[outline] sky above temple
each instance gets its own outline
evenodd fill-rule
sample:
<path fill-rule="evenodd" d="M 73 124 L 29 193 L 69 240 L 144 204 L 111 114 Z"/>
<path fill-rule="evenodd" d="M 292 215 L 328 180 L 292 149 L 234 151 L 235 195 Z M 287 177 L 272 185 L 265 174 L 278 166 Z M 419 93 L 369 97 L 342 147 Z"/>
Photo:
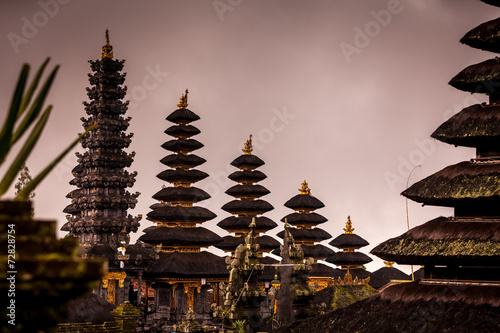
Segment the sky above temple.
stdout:
<path fill-rule="evenodd" d="M 334 237 L 340 234 L 349 214 L 357 234 L 368 240 L 371 245 L 361 250 L 366 253 L 377 244 L 407 231 L 405 200 L 399 193 L 405 189 L 411 171 L 410 185 L 448 165 L 475 157 L 473 149 L 450 146 L 430 138 L 430 134 L 445 120 L 466 106 L 486 101 L 485 96 L 468 94 L 453 88 L 446 83 L 465 67 L 496 55 L 462 45 L 458 40 L 470 29 L 499 15 L 499 9 L 474 0 L 271 1 L 251 0 L 177 1 L 91 1 L 42 0 L 38 1 L 4 1 L 0 3 L 1 40 L 0 119 L 4 120 L 16 79 L 23 63 L 28 62 L 36 69 L 47 56 L 52 58 L 51 65 L 60 64 L 61 68 L 48 100 L 55 107 L 42 137 L 27 163 L 34 176 L 82 130 L 80 118 L 86 116 L 82 104 L 87 98 L 89 59 L 99 59 L 107 28 L 116 59 L 126 59 L 125 66 L 131 124 L 128 131 L 135 134 L 129 151 L 138 153 L 130 170 L 139 172 L 132 192 L 141 191 L 138 206 L 129 213 L 146 215 L 162 183 L 155 175 L 167 168 L 158 161 L 169 153 L 160 147 L 169 137 L 162 132 L 171 125 L 164 117 L 173 112 L 184 89 L 189 88 L 189 108 L 202 118 L 194 124 L 202 132 L 196 138 L 206 146 L 196 153 L 208 161 L 199 168 L 211 176 L 197 185 L 213 196 L 202 204 L 219 216 L 203 225 L 223 236 L 228 233 L 215 225 L 228 215 L 219 208 L 233 198 L 223 193 L 234 183 L 226 177 L 235 169 L 229 163 L 242 153 L 243 143 L 252 133 L 255 154 L 267 163 L 259 169 L 269 177 L 260 183 L 272 192 L 264 198 L 276 208 L 267 215 L 277 222 L 292 211 L 282 205 L 298 192 L 301 182 L 306 179 L 313 193 L 326 207 L 316 211 L 330 220 L 321 226 Z M 36 190 L 35 209 L 37 218 L 57 219 L 59 228 L 65 222 L 64 208 L 71 202 L 65 195 L 76 188 L 69 185 L 77 158 L 71 152 Z M 441 215 L 450 216 L 453 210 L 408 202 L 411 228 Z M 381 260 L 371 255 L 374 260 L 367 268 L 374 271 L 382 265 Z M 281 223 L 268 233 L 273 236 L 283 228 Z M 144 218 L 140 229 L 153 225 Z M 139 230 L 133 240 L 143 233 Z"/>

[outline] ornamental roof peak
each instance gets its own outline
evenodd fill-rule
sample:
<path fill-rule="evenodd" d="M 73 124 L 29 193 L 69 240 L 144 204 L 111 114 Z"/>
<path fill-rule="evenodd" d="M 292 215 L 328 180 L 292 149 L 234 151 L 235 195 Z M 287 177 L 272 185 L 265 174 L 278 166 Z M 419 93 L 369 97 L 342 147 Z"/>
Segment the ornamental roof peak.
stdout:
<path fill-rule="evenodd" d="M 250 134 L 249 138 L 244 144 L 244 148 L 241 150 L 243 151 L 245 155 L 251 155 L 252 151 L 253 151 L 252 140 L 252 134 Z"/>
<path fill-rule="evenodd" d="M 188 105 L 187 100 L 188 102 L 188 89 L 186 89 L 184 95 L 183 93 L 179 100 L 179 104 L 178 102 L 177 107 L 179 107 L 179 109 L 186 109 Z"/>
<path fill-rule="evenodd" d="M 109 40 L 109 31 L 107 28 L 105 34 L 106 38 L 106 42 L 104 46 L 102 47 L 101 56 L 102 60 L 104 58 L 113 58 L 113 47 L 110 45 Z"/>
<path fill-rule="evenodd" d="M 352 228 L 352 223 L 349 215 L 348 218 L 348 219 L 346 223 L 346 228 L 343 228 L 343 229 L 345 232 L 345 234 L 352 234 L 355 229 L 356 228 Z"/>

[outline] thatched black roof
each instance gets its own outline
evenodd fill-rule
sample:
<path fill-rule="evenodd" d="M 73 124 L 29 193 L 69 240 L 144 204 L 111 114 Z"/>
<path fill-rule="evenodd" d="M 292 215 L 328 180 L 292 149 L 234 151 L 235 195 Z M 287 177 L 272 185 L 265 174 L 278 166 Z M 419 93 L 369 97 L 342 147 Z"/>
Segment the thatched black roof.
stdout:
<path fill-rule="evenodd" d="M 173 125 L 165 130 L 164 132 L 169 135 L 176 137 L 188 138 L 195 135 L 199 134 L 201 131 L 197 128 L 195 126 L 189 125 Z"/>
<path fill-rule="evenodd" d="M 91 247 L 88 254 L 90 257 L 99 258 L 114 259 L 116 254 L 115 250 L 109 245 L 107 244 L 96 244 Z"/>
<path fill-rule="evenodd" d="M 330 277 L 336 279 L 339 277 L 343 277 L 345 275 L 345 271 L 344 271 L 340 269 L 334 268 L 321 263 L 316 263 L 312 265 L 312 268 L 309 272 L 309 277 Z"/>
<path fill-rule="evenodd" d="M 265 164 L 265 162 L 258 157 L 254 155 L 246 155 L 246 154 L 240 156 L 232 161 L 231 164 L 232 165 L 240 169 L 248 170 L 252 170 Z"/>
<path fill-rule="evenodd" d="M 298 229 L 296 228 L 289 228 L 290 233 L 296 241 L 320 241 L 325 240 L 331 238 L 331 235 L 327 232 L 320 228 L 313 228 L 309 229 L 303 228 Z M 282 232 L 277 233 L 277 236 L 282 239 L 284 238 L 284 230 L 280 231 Z"/>
<path fill-rule="evenodd" d="M 206 178 L 208 174 L 202 171 L 198 170 L 187 170 L 178 168 L 180 169 L 171 169 L 165 170 L 158 174 L 157 177 L 162 180 L 172 183 L 182 182 L 185 183 L 194 183 Z"/>
<path fill-rule="evenodd" d="M 447 206 L 453 207 L 464 201 L 481 199 L 500 200 L 500 163 L 482 163 L 462 162 L 457 164 L 449 166 L 422 180 L 416 183 L 402 193 L 403 196 L 415 201 L 430 205 Z"/>
<path fill-rule="evenodd" d="M 363 253 L 359 252 L 337 252 L 325 259 L 326 262 L 332 263 L 339 266 L 356 265 L 363 265 L 373 260 L 370 257 Z"/>
<path fill-rule="evenodd" d="M 382 292 L 366 299 L 358 301 L 347 307 L 305 320 L 298 321 L 290 326 L 279 329 L 277 333 L 299 333 L 320 332 L 324 333 L 349 332 L 493 332 L 499 332 L 498 320 L 500 313 L 500 288 L 492 286 L 442 285 L 426 285 L 416 282 L 399 284 L 388 287 Z"/>
<path fill-rule="evenodd" d="M 70 232 L 70 222 L 66 222 L 60 229 L 61 231 Z"/>
<path fill-rule="evenodd" d="M 226 252 L 234 252 L 239 244 L 245 244 L 245 237 L 243 236 L 241 237 L 229 236 L 222 237 L 222 242 L 218 243 L 219 244 L 213 245 L 217 248 L 222 250 Z M 266 235 L 262 235 L 256 238 L 256 243 L 259 244 L 261 251 L 268 252 L 275 248 L 280 246 L 280 243 L 272 237 Z"/>
<path fill-rule="evenodd" d="M 412 229 L 398 237 L 387 240 L 372 249 L 371 253 L 385 260 L 395 261 L 400 264 L 422 264 L 443 265 L 453 263 L 458 263 L 462 265 L 490 265 L 500 260 L 500 223 L 474 221 L 464 222 L 443 217 L 439 217 Z"/>
<path fill-rule="evenodd" d="M 375 288 L 378 289 L 390 282 L 392 280 L 411 280 L 411 276 L 394 267 L 383 267 L 371 273 L 370 285 Z M 373 283 L 372 281 L 373 278 Z"/>
<path fill-rule="evenodd" d="M 251 198 L 255 199 L 266 195 L 271 192 L 263 186 L 256 184 L 249 185 L 251 184 L 242 185 L 238 184 L 233 186 L 228 189 L 225 193 L 231 196 L 238 198 Z"/>
<path fill-rule="evenodd" d="M 169 206 L 165 205 L 155 209 L 147 214 L 147 219 L 152 221 L 165 222 L 192 222 L 201 223 L 212 219 L 216 217 L 216 214 L 207 209 L 203 207 L 197 207 Z"/>
<path fill-rule="evenodd" d="M 177 252 L 167 253 L 160 253 L 158 260 L 148 267 L 144 276 L 146 278 L 227 278 L 229 274 L 224 258 L 215 255 L 209 252 L 204 251 L 197 253 L 181 253 Z"/>
<path fill-rule="evenodd" d="M 325 246 L 320 244 L 309 246 L 311 245 L 301 245 L 302 249 L 304 253 L 304 257 L 311 257 L 317 259 L 323 259 L 335 253 L 335 251 Z M 279 248 L 275 248 L 271 253 L 278 256 L 281 256 L 281 249 Z"/>
<path fill-rule="evenodd" d="M 179 124 L 187 124 L 189 123 L 200 119 L 200 117 L 193 112 L 188 109 L 177 109 L 168 116 L 167 116 L 166 120 Z"/>
<path fill-rule="evenodd" d="M 330 245 L 340 249 L 349 248 L 360 248 L 369 245 L 369 243 L 364 239 L 356 234 L 345 234 L 345 233 L 340 235 L 328 243 Z"/>
<path fill-rule="evenodd" d="M 493 20 L 486 22 L 469 31 L 460 41 L 460 42 L 475 48 L 496 53 L 500 53 L 500 18 L 498 18 Z"/>
<path fill-rule="evenodd" d="M 500 90 L 500 58 L 494 58 L 480 63 L 469 66 L 462 71 L 450 80 L 449 84 L 458 89 L 473 93 L 481 93 L 490 95 Z"/>
<path fill-rule="evenodd" d="M 207 247 L 221 242 L 222 240 L 218 235 L 211 231 L 202 227 L 190 228 L 186 228 L 176 227 L 172 228 L 166 227 L 158 227 L 154 228 L 151 228 L 143 235 L 139 239 L 140 241 L 151 244 L 162 244 L 162 246 L 184 246 L 189 245 L 203 247 Z"/>
<path fill-rule="evenodd" d="M 318 304 L 325 303 L 328 311 L 339 309 L 350 305 L 356 302 L 367 298 L 377 293 L 377 291 L 368 285 L 334 285 L 326 288 L 315 293 L 313 301 L 313 304 Z M 324 332 L 322 331 L 310 331 L 313 332 Z"/>
<path fill-rule="evenodd" d="M 259 277 L 259 281 L 266 281 L 270 282 L 270 281 L 274 280 L 276 273 L 276 267 L 274 266 L 264 266 L 264 270 L 263 274 Z M 277 264 L 279 263 L 279 261 L 269 256 L 264 257 L 258 258 L 258 260 L 260 264 L 268 265 Z"/>
<path fill-rule="evenodd" d="M 163 188 L 159 191 L 153 195 L 153 198 L 160 201 L 171 202 L 187 202 L 194 203 L 208 199 L 211 197 L 207 192 L 196 187 L 181 187 L 167 187 Z"/>
<path fill-rule="evenodd" d="M 231 216 L 224 219 L 216 225 L 225 230 L 236 230 L 249 229 L 249 225 L 251 224 L 253 218 L 248 216 L 239 217 Z M 255 231 L 261 233 L 275 228 L 278 225 L 268 217 L 261 216 L 259 217 L 255 217 L 255 225 L 256 223 Z"/>
<path fill-rule="evenodd" d="M 91 322 L 94 324 L 101 324 L 105 322 L 110 322 L 115 320 L 111 313 L 116 307 L 114 304 L 110 303 L 93 293 L 92 293 L 80 298 L 70 300 L 67 305 L 67 314 L 62 323 L 86 323 Z"/>
<path fill-rule="evenodd" d="M 321 208 L 325 206 L 320 200 L 309 194 L 298 194 L 293 197 L 287 201 L 284 205 L 285 207 L 290 208 L 296 210 L 305 210 L 309 211 Z"/>
<path fill-rule="evenodd" d="M 234 215 L 247 215 L 249 214 L 254 215 L 260 215 L 266 212 L 270 211 L 274 209 L 274 207 L 266 201 L 259 199 L 255 200 L 233 200 L 227 203 L 221 207 L 221 209 Z"/>
<path fill-rule="evenodd" d="M 491 146 L 499 146 L 500 142 L 500 106 L 495 104 L 491 105 L 486 105 L 476 104 L 463 109 L 441 125 L 432 133 L 431 137 L 444 142 L 458 146 L 478 147 Z"/>
<path fill-rule="evenodd" d="M 186 153 L 202 148 L 204 145 L 200 142 L 194 139 L 174 139 L 168 141 L 161 145 L 161 147 L 165 149 L 174 152 L 179 153 L 181 152 Z"/>
<path fill-rule="evenodd" d="M 241 171 L 236 171 L 232 173 L 228 176 L 228 178 L 236 182 L 241 183 L 255 183 L 261 181 L 267 177 L 265 174 L 260 171 L 256 170 L 239 170 Z"/>
<path fill-rule="evenodd" d="M 64 208 L 63 212 L 67 214 L 75 214 L 81 211 L 77 208 L 76 205 L 72 204 L 69 204 Z M 65 231 L 70 231 L 68 230 L 62 230 Z"/>
<path fill-rule="evenodd" d="M 283 222 L 287 221 L 290 225 L 297 226 L 315 226 L 324 222 L 329 221 L 325 217 L 321 215 L 314 212 L 306 213 L 301 213 L 295 212 L 285 216 L 280 220 Z"/>
<path fill-rule="evenodd" d="M 487 4 L 489 4 L 493 6 L 500 7 L 500 1 L 498 0 L 480 0 L 483 2 Z"/>
<path fill-rule="evenodd" d="M 170 154 L 159 161 L 163 164 L 168 166 L 172 168 L 192 168 L 200 165 L 206 162 L 206 160 L 194 154 L 182 155 L 184 154 Z"/>

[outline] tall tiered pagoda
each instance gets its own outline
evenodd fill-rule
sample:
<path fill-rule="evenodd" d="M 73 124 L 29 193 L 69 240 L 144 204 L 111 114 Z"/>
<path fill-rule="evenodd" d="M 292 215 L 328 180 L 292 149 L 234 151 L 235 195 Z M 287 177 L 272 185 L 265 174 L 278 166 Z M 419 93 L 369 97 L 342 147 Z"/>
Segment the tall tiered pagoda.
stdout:
<path fill-rule="evenodd" d="M 289 214 L 280 220 L 286 223 L 287 222 L 292 226 L 288 230 L 293 237 L 295 244 L 301 245 L 305 257 L 315 259 L 311 271 L 308 272 L 309 276 L 309 283 L 313 284 L 318 283 L 320 290 L 327 286 L 329 277 L 336 277 L 340 275 L 338 270 L 324 264 L 318 263 L 318 260 L 322 260 L 334 254 L 333 250 L 325 246 L 317 243 L 332 238 L 330 234 L 317 226 L 328 221 L 325 217 L 313 211 L 324 206 L 323 202 L 313 196 L 307 182 L 304 180 L 298 194 L 293 197 L 284 204 L 288 208 L 293 209 L 295 212 Z M 283 239 L 286 231 L 282 231 L 276 235 Z M 275 249 L 272 253 L 280 256 L 280 249 Z"/>
<path fill-rule="evenodd" d="M 108 32 L 106 29 L 106 43 L 102 48 L 101 59 L 90 62 L 93 74 L 89 74 L 89 81 L 92 87 L 86 89 L 90 102 L 84 102 L 85 110 L 89 117 L 81 118 L 84 129 L 95 123 L 96 129 L 84 138 L 81 143 L 86 152 L 82 154 L 77 153 L 78 164 L 72 171 L 74 178 L 69 183 L 78 187 L 67 195 L 72 201 L 64 210 L 68 221 L 62 229 L 78 237 L 85 256 L 103 256 L 109 259 L 114 258 L 116 249 L 119 245 L 118 239 L 120 232 L 135 232 L 139 226 L 140 214 L 138 218 L 127 214 L 127 209 L 135 207 L 139 193 L 131 194 L 126 189 L 133 186 L 137 172 L 130 173 L 124 169 L 131 166 L 135 153 L 126 153 L 123 149 L 129 147 L 133 133 L 125 134 L 131 118 L 124 118 L 128 102 L 121 102 L 127 91 L 123 85 L 126 74 L 122 72 L 124 60 L 113 60 L 113 49 L 109 42 Z"/>
<path fill-rule="evenodd" d="M 211 197 L 208 193 L 191 185 L 206 178 L 208 174 L 195 168 L 206 161 L 192 152 L 202 148 L 203 144 L 192 138 L 201 131 L 190 123 L 201 118 L 188 108 L 187 98 L 188 90 L 180 99 L 177 109 L 165 119 L 176 124 L 166 129 L 165 133 L 175 138 L 164 143 L 161 147 L 173 153 L 161 159 L 161 163 L 169 167 L 157 175 L 159 179 L 172 185 L 163 188 L 152 196 L 159 202 L 152 205 L 146 218 L 156 224 L 145 229 L 139 240 L 160 248 L 159 259 L 146 270 L 144 278 L 154 283 L 156 316 L 171 324 L 178 323 L 185 319 L 188 310 L 193 309 L 195 321 L 205 321 L 212 319 L 208 308 L 207 291 L 217 287 L 218 283 L 228 278 L 228 272 L 223 258 L 201 249 L 219 243 L 222 239 L 212 231 L 197 225 L 213 219 L 217 216 L 206 208 L 194 205 Z"/>
<path fill-rule="evenodd" d="M 364 269 L 364 264 L 371 262 L 373 260 L 364 253 L 357 251 L 362 247 L 369 245 L 367 241 L 358 235 L 353 233 L 354 229 L 349 215 L 344 229 L 344 233 L 332 240 L 329 244 L 337 248 L 342 250 L 329 256 L 325 261 L 329 262 L 341 267 L 341 269 L 345 271 L 349 270 L 353 277 L 364 278 L 369 277 L 370 273 Z"/>
<path fill-rule="evenodd" d="M 264 161 L 252 153 L 253 149 L 252 144 L 252 136 L 250 135 L 242 150 L 244 154 L 241 155 L 231 162 L 231 165 L 239 169 L 228 176 L 228 178 L 238 183 L 227 190 L 227 194 L 234 197 L 235 199 L 222 206 L 223 210 L 233 215 L 222 220 L 217 225 L 230 233 L 236 234 L 223 237 L 223 241 L 215 246 L 220 249 L 231 254 L 234 258 L 234 252 L 239 245 L 245 243 L 245 236 L 252 230 L 249 226 L 255 217 L 255 227 L 253 228 L 257 241 L 260 246 L 259 253 L 259 262 L 266 264 L 273 264 L 278 262 L 270 257 L 263 257 L 263 253 L 267 253 L 280 245 L 278 241 L 267 235 L 262 235 L 263 233 L 276 227 L 277 225 L 273 220 L 261 215 L 275 208 L 266 201 L 259 198 L 270 193 L 264 186 L 257 184 L 268 176 L 256 169 L 265 164 Z M 274 277 L 274 270 L 267 266 L 261 279 L 271 281 Z"/>

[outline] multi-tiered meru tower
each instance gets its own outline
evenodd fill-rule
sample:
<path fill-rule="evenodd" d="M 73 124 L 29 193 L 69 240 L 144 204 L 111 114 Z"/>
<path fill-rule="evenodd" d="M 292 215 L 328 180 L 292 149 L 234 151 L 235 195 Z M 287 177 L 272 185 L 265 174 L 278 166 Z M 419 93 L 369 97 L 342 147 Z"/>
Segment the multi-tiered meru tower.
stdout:
<path fill-rule="evenodd" d="M 191 185 L 206 178 L 209 174 L 193 168 L 205 163 L 205 159 L 191 153 L 203 147 L 203 143 L 191 138 L 201 132 L 190 123 L 201 118 L 188 108 L 187 98 L 188 90 L 179 101 L 178 108 L 165 119 L 176 124 L 166 129 L 165 133 L 175 138 L 161 145 L 165 149 L 174 153 L 162 158 L 161 163 L 169 167 L 156 176 L 172 186 L 165 186 L 152 197 L 160 202 L 151 206 L 152 211 L 147 214 L 147 219 L 156 224 L 145 229 L 139 240 L 160 248 L 159 259 L 146 270 L 144 278 L 155 283 L 155 306 L 160 317 L 171 323 L 179 323 L 191 308 L 194 312 L 194 319 L 200 321 L 211 320 L 210 312 L 208 308 L 207 291 L 215 289 L 220 281 L 227 280 L 228 273 L 224 259 L 201 249 L 219 243 L 222 239 L 211 231 L 198 225 L 215 218 L 215 214 L 203 207 L 194 204 L 207 199 L 211 196 L 201 189 Z"/>
<path fill-rule="evenodd" d="M 126 87 L 122 86 L 125 79 L 125 73 L 119 73 L 123 68 L 124 60 L 113 60 L 113 50 L 109 42 L 108 31 L 106 31 L 106 43 L 102 48 L 101 59 L 90 62 L 93 74 L 89 74 L 89 81 L 92 87 L 86 89 L 90 102 L 84 102 L 85 110 L 89 117 L 81 118 L 84 129 L 94 124 L 96 128 L 80 142 L 85 150 L 83 154 L 77 153 L 78 164 L 73 170 L 74 179 L 69 182 L 78 188 L 66 196 L 72 199 L 70 204 L 64 209 L 68 222 L 63 226 L 62 231 L 68 231 L 79 238 L 85 256 L 99 255 L 112 259 L 119 244 L 118 239 L 120 232 L 135 232 L 139 225 L 140 216 L 135 218 L 127 213 L 127 209 L 135 207 L 139 193 L 131 194 L 126 189 L 133 186 L 137 172 L 130 173 L 124 169 L 131 166 L 135 153 L 126 153 L 123 149 L 129 147 L 133 133 L 126 134 L 130 119 L 123 117 L 127 110 L 128 102 L 121 102 L 126 93 Z"/>

